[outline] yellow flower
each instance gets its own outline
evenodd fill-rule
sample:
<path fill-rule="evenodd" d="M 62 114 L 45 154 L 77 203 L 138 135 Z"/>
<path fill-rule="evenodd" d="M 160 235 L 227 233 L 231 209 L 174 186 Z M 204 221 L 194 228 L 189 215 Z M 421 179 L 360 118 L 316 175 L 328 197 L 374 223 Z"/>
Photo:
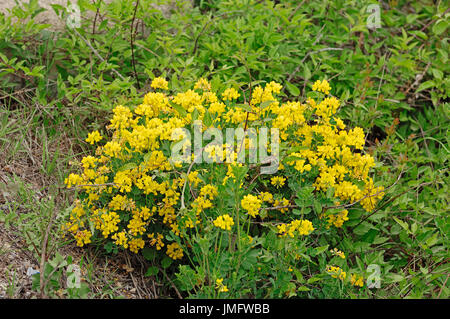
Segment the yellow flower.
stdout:
<path fill-rule="evenodd" d="M 125 249 L 128 248 L 128 239 L 126 235 L 125 231 L 120 231 L 122 232 L 115 233 L 111 238 L 116 241 L 115 242 L 116 245 L 124 247 Z"/>
<path fill-rule="evenodd" d="M 284 237 L 288 236 L 292 238 L 296 237 L 295 236 L 295 232 L 302 236 L 309 235 L 314 229 L 314 228 L 311 222 L 307 220 L 293 220 L 291 223 L 287 224 L 281 224 L 277 226 L 278 232 L 279 237 Z"/>
<path fill-rule="evenodd" d="M 226 108 L 226 105 L 224 103 L 220 102 L 215 102 L 211 104 L 208 110 L 209 110 L 210 113 L 215 113 L 219 115 L 225 112 Z"/>
<path fill-rule="evenodd" d="M 276 188 L 280 188 L 280 187 L 284 186 L 286 179 L 285 177 L 281 176 L 276 176 L 271 178 L 271 184 L 275 186 Z"/>
<path fill-rule="evenodd" d="M 72 173 L 65 179 L 64 183 L 67 185 L 67 188 L 71 188 L 72 186 L 81 185 L 85 182 L 84 181 L 82 177 L 76 174 Z"/>
<path fill-rule="evenodd" d="M 203 186 L 200 191 L 200 196 L 211 199 L 212 200 L 218 195 L 218 191 L 216 186 L 208 184 L 204 186 Z"/>
<path fill-rule="evenodd" d="M 365 134 L 361 127 L 347 128 L 343 121 L 335 116 L 341 104 L 338 99 L 330 95 L 331 88 L 327 80 L 318 80 L 313 85 L 313 90 L 329 96 L 315 100 L 308 98 L 305 103 L 294 101 L 282 101 L 276 97 L 284 87 L 275 81 L 253 88 L 249 103 L 250 109 L 224 102 L 240 99 L 238 88 L 228 88 L 221 94 L 211 91 L 211 85 L 206 79 L 200 78 L 191 89 L 171 95 L 155 89 L 168 90 L 168 82 L 160 76 L 151 82 L 152 92 L 148 92 L 135 109 L 119 105 L 115 107 L 108 128 L 110 138 L 97 148 L 94 155 L 84 157 L 78 165 L 80 173 L 68 175 L 65 181 L 66 187 L 79 186 L 83 193 L 64 226 L 64 231 L 70 232 L 79 246 L 89 243 L 93 235 L 85 226 L 93 224 L 103 237 L 108 238 L 118 246 L 137 252 L 144 247 L 144 241 L 140 236 L 150 233 L 146 241 L 158 251 L 165 247 L 163 240 L 168 231 L 181 238 L 191 227 L 204 232 L 212 216 L 219 216 L 212 220 L 213 226 L 228 231 L 234 227 L 233 214 L 215 215 L 215 204 L 219 210 L 228 202 L 224 193 L 225 187 L 237 181 L 236 167 L 250 168 L 247 178 L 241 178 L 239 188 L 253 190 L 239 201 L 243 212 L 254 218 L 260 213 L 264 203 L 272 209 L 261 216 L 277 225 L 277 236 L 292 238 L 309 235 L 315 230 L 310 220 L 289 219 L 290 201 L 278 190 L 286 186 L 288 178 L 293 178 L 313 196 L 326 192 L 345 205 L 356 202 L 366 211 L 372 211 L 384 194 L 383 187 L 376 187 L 369 174 L 376 164 L 372 155 L 364 154 Z M 216 146 L 205 147 L 204 151 L 213 159 L 227 159 L 223 165 L 215 165 L 214 169 L 196 167 L 185 177 L 187 163 L 167 157 L 167 145 L 183 141 L 183 151 L 192 147 L 189 137 L 194 119 L 202 122 L 202 133 L 211 126 L 223 130 L 229 127 L 240 128 L 248 117 L 248 128 L 265 126 L 278 129 L 281 140 L 289 146 L 283 154 L 289 159 L 278 167 L 287 173 L 271 177 L 269 187 L 278 191 L 274 194 L 267 192 L 267 185 L 258 178 L 251 178 L 256 171 L 247 162 L 241 163 L 238 159 L 238 150 L 232 145 L 220 143 Z M 328 222 L 327 227 L 341 227 L 349 219 L 347 210 L 332 209 L 319 216 Z M 177 260 L 183 258 L 183 249 L 173 242 L 166 247 L 169 257 Z M 92 145 L 107 137 L 93 130 L 85 140 Z M 246 137 L 243 144 L 246 151 L 255 146 L 252 140 Z M 344 259 L 346 254 L 334 248 L 330 253 Z M 245 245 L 254 245 L 247 233 L 242 239 Z M 336 278 L 345 278 L 345 272 L 334 270 Z M 268 154 L 274 155 L 272 145 L 266 143 Z M 182 197 L 187 208 L 179 213 Z M 210 124 L 205 125 L 206 115 L 210 115 Z M 220 291 L 227 291 L 226 285 L 221 284 Z M 360 285 L 359 277 L 355 277 L 353 281 Z M 218 182 L 218 176 L 225 177 Z"/>
<path fill-rule="evenodd" d="M 288 199 L 284 198 L 280 199 L 282 200 L 275 200 L 274 205 L 274 207 L 281 207 L 277 209 L 283 213 L 287 212 L 290 209 L 286 206 L 289 206 L 290 203 Z"/>
<path fill-rule="evenodd" d="M 334 278 L 338 278 L 341 280 L 345 280 L 346 276 L 346 272 L 341 269 L 340 267 L 334 266 L 327 266 L 326 268 L 326 272 L 332 276 Z"/>
<path fill-rule="evenodd" d="M 329 251 L 334 255 L 339 257 L 343 259 L 347 258 L 346 257 L 344 253 L 336 248 L 335 248 L 332 250 Z"/>
<path fill-rule="evenodd" d="M 206 80 L 207 79 L 201 78 L 195 83 L 194 88 L 195 89 L 200 89 L 208 91 L 212 90 L 211 89 L 211 84 Z"/>
<path fill-rule="evenodd" d="M 313 85 L 312 89 L 314 90 L 312 91 L 317 91 L 322 92 L 325 94 L 329 94 L 329 92 L 331 88 L 326 80 L 320 81 L 321 80 L 317 80 Z"/>
<path fill-rule="evenodd" d="M 337 228 L 339 228 L 343 226 L 344 222 L 348 220 L 349 218 L 347 217 L 348 213 L 348 211 L 347 210 L 343 210 L 337 213 L 332 213 L 328 215 L 327 214 L 328 220 L 328 226 L 329 228 L 332 224 L 333 225 Z"/>
<path fill-rule="evenodd" d="M 229 291 L 226 285 L 223 285 L 223 278 L 219 278 L 217 279 L 216 280 L 216 289 L 220 292 L 227 292 Z"/>
<path fill-rule="evenodd" d="M 213 223 L 216 227 L 226 230 L 231 230 L 231 226 L 235 225 L 234 224 L 234 221 L 229 214 L 224 214 L 226 215 L 222 215 L 216 218 Z"/>
<path fill-rule="evenodd" d="M 259 198 L 263 201 L 265 202 L 272 203 L 273 201 L 273 195 L 271 193 L 267 192 L 262 192 L 259 194 Z"/>
<path fill-rule="evenodd" d="M 91 144 L 92 145 L 97 142 L 99 142 L 102 138 L 101 134 L 98 131 L 94 131 L 90 133 L 89 132 L 88 136 L 85 141 Z"/>
<path fill-rule="evenodd" d="M 240 97 L 240 95 L 237 91 L 236 89 L 232 88 L 227 88 L 222 94 L 224 100 L 231 100 L 236 99 Z"/>
<path fill-rule="evenodd" d="M 143 239 L 141 238 L 136 238 L 129 241 L 129 250 L 135 253 L 138 253 L 140 249 L 141 249 L 144 247 L 145 243 Z"/>
<path fill-rule="evenodd" d="M 122 150 L 122 148 L 120 144 L 114 141 L 109 141 L 111 142 L 106 143 L 103 149 L 104 149 L 104 154 L 110 157 L 117 157 L 120 153 Z"/>
<path fill-rule="evenodd" d="M 119 215 L 115 212 L 103 212 L 100 216 L 99 223 L 96 228 L 101 230 L 104 237 L 105 238 L 107 238 L 109 234 L 116 232 L 118 230 L 118 226 L 117 226 L 120 221 Z"/>
<path fill-rule="evenodd" d="M 259 210 L 261 206 L 261 200 L 257 197 L 253 195 L 250 194 L 245 196 L 244 197 L 241 201 L 242 208 L 246 210 L 250 216 L 254 217 L 254 218 L 259 214 Z"/>
<path fill-rule="evenodd" d="M 169 89 L 168 88 L 168 83 L 164 78 L 160 77 L 155 77 L 157 78 L 154 78 L 151 84 L 151 87 L 155 89 L 159 88 L 165 90 Z"/>
<path fill-rule="evenodd" d="M 156 246 L 156 250 L 161 250 L 161 248 L 165 245 L 162 240 L 164 238 L 163 235 L 158 233 L 155 239 L 155 233 L 152 233 L 148 235 L 148 237 L 150 240 L 150 245 L 152 246 Z"/>
<path fill-rule="evenodd" d="M 365 279 L 361 276 L 359 276 L 355 274 L 352 274 L 351 277 L 351 283 L 354 287 L 355 286 L 363 287 L 364 285 L 363 279 Z"/>
<path fill-rule="evenodd" d="M 86 230 L 82 230 L 84 231 L 79 231 L 75 234 L 74 238 L 75 238 L 77 242 L 77 246 L 82 247 L 87 244 L 90 243 L 91 243 L 91 239 L 92 235 L 90 231 Z"/>
<path fill-rule="evenodd" d="M 183 257 L 183 251 L 181 247 L 175 242 L 173 243 L 168 245 L 167 248 L 167 252 L 166 252 L 169 257 L 175 260 L 180 259 Z"/>

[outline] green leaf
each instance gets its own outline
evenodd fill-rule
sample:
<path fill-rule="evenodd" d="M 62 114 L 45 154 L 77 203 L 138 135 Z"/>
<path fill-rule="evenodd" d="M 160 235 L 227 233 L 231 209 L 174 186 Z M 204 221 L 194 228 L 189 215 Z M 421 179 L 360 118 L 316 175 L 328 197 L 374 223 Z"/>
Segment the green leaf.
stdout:
<path fill-rule="evenodd" d="M 185 117 L 187 114 L 186 110 L 181 106 L 177 104 L 173 103 L 170 103 L 172 108 L 176 110 L 181 116 Z"/>
<path fill-rule="evenodd" d="M 157 254 L 157 252 L 153 249 L 149 247 L 144 247 L 142 251 L 142 254 L 145 259 L 149 261 L 153 261 L 155 258 Z"/>
<path fill-rule="evenodd" d="M 393 216 L 393 218 L 401 227 L 407 231 L 408 231 L 408 227 L 409 228 L 407 223 L 402 221 L 397 218 L 398 217 Z"/>
<path fill-rule="evenodd" d="M 305 81 L 311 78 L 311 73 L 307 65 L 305 65 L 304 68 L 304 75 Z"/>
<path fill-rule="evenodd" d="M 320 277 L 312 277 L 308 279 L 307 282 L 309 284 L 311 284 L 315 282 L 321 281 L 323 279 Z"/>
<path fill-rule="evenodd" d="M 161 264 L 162 268 L 166 269 L 171 265 L 173 261 L 172 259 L 168 257 L 164 257 L 161 262 Z"/>
<path fill-rule="evenodd" d="M 211 126 L 213 122 L 212 121 L 211 115 L 209 111 L 206 111 L 203 118 L 203 123 L 204 123 L 206 127 L 210 127 Z"/>
<path fill-rule="evenodd" d="M 309 262 L 315 265 L 318 265 L 310 258 L 311 257 L 307 255 L 302 253 L 300 253 L 298 254 Z"/>
<path fill-rule="evenodd" d="M 433 26 L 432 30 L 434 34 L 439 35 L 441 34 L 447 29 L 448 25 L 448 21 L 447 21 L 443 19 L 439 19 Z"/>
<path fill-rule="evenodd" d="M 316 214 L 321 214 L 322 212 L 322 205 L 320 201 L 316 200 L 315 200 L 313 204 L 313 207 Z"/>
<path fill-rule="evenodd" d="M 389 283 L 394 283 L 402 281 L 404 278 L 404 276 L 403 275 L 392 273 L 390 273 L 386 275 L 386 281 Z"/>
<path fill-rule="evenodd" d="M 242 108 L 244 110 L 248 112 L 253 112 L 253 111 L 250 105 L 248 104 L 237 104 L 236 107 Z"/>
<path fill-rule="evenodd" d="M 432 80 L 427 81 L 422 83 L 421 84 L 416 91 L 416 93 L 417 93 L 424 90 L 428 89 L 435 86 L 435 82 Z"/>
<path fill-rule="evenodd" d="M 158 274 L 159 270 L 159 268 L 155 266 L 152 266 L 148 268 L 145 274 L 145 276 L 154 276 Z"/>
<path fill-rule="evenodd" d="M 137 164 L 133 162 L 130 162 L 123 165 L 123 166 L 118 169 L 118 171 L 122 171 L 131 170 L 137 167 Z"/>
<path fill-rule="evenodd" d="M 286 86 L 290 94 L 294 96 L 298 96 L 300 95 L 300 91 L 297 87 L 292 84 L 288 82 L 286 82 Z"/>
<path fill-rule="evenodd" d="M 198 119 L 199 113 L 197 109 L 196 107 L 192 113 L 192 122 L 196 121 Z"/>
<path fill-rule="evenodd" d="M 316 252 L 316 254 L 320 254 L 328 250 L 329 245 L 324 245 L 326 246 L 323 246 L 315 248 Z"/>
<path fill-rule="evenodd" d="M 425 243 L 426 243 L 428 247 L 432 247 L 433 246 L 437 243 L 438 239 L 438 233 L 435 233 L 434 235 L 426 239 Z"/>
<path fill-rule="evenodd" d="M 376 229 L 373 225 L 366 221 L 362 223 L 357 227 L 353 230 L 355 234 L 361 236 L 365 234 L 371 229 Z"/>
<path fill-rule="evenodd" d="M 267 107 L 273 103 L 276 102 L 271 100 L 269 101 L 265 101 L 260 104 L 260 108 L 263 109 Z"/>

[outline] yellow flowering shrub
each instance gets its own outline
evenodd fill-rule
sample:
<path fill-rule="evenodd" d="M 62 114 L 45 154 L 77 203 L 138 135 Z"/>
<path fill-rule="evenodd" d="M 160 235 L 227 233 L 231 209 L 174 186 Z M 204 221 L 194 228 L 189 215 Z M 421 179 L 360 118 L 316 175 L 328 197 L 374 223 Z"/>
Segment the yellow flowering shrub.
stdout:
<path fill-rule="evenodd" d="M 282 84 L 271 82 L 240 93 L 236 88 L 216 89 L 205 79 L 200 79 L 190 90 L 169 94 L 169 82 L 162 78 L 155 78 L 151 85 L 154 90 L 146 94 L 141 104 L 133 108 L 117 106 L 103 135 L 96 131 L 89 134 L 85 141 L 96 146 L 95 154 L 84 157 L 79 166 L 81 171 L 69 175 L 65 182 L 68 188 L 77 187 L 80 191 L 64 229 L 74 237 L 78 246 L 101 242 L 110 250 L 128 249 L 136 254 L 143 249 L 153 249 L 180 263 L 186 262 L 186 254 L 202 265 L 201 258 L 218 259 L 217 254 L 269 249 L 275 242 L 283 243 L 290 255 L 277 254 L 277 267 L 285 266 L 293 273 L 313 243 L 307 237 L 332 234 L 333 229 L 342 228 L 349 219 L 349 209 L 358 208 L 370 213 L 383 196 L 383 187 L 376 187 L 370 174 L 375 165 L 374 157 L 364 153 L 365 135 L 361 127 L 349 128 L 336 114 L 341 102 L 330 94 L 331 88 L 327 80 L 319 80 L 312 85 L 313 90 L 304 103 L 280 99 Z M 275 174 L 263 174 L 261 169 L 266 163 L 251 163 L 248 157 L 238 161 L 242 150 L 252 153 L 255 142 L 246 136 L 238 146 L 226 142 L 202 147 L 203 154 L 189 154 L 189 161 L 174 159 L 172 155 L 173 146 L 182 141 L 182 150 L 189 150 L 194 142 L 185 138 L 190 134 L 195 135 L 195 123 L 200 123 L 200 133 L 205 135 L 209 128 L 225 129 L 232 128 L 261 133 L 264 127 L 279 131 L 279 154 L 269 142 L 263 145 L 272 159 L 277 155 L 278 168 Z M 216 281 L 209 285 L 211 294 L 238 291 L 236 284 L 229 281 L 232 271 L 221 264 L 209 277 Z M 321 270 L 343 281 L 347 273 L 338 267 L 329 266 Z M 331 254 L 345 260 L 345 254 L 335 248 Z M 352 284 L 360 287 L 361 279 L 352 276 Z M 253 269 L 250 261 L 243 269 Z M 239 258 L 231 262 L 245 263 Z M 200 285 L 208 285 L 199 279 Z M 211 257 L 207 252 L 211 248 Z"/>

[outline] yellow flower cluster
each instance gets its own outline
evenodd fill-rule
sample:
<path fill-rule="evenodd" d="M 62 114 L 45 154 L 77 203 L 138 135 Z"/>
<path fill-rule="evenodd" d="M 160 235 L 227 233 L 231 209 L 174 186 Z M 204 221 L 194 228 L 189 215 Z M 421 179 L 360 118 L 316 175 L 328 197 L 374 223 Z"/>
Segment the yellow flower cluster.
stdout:
<path fill-rule="evenodd" d="M 238 99 L 240 96 L 236 89 L 232 88 L 227 88 L 222 94 L 224 100 L 229 100 Z"/>
<path fill-rule="evenodd" d="M 271 184 L 275 186 L 276 188 L 280 188 L 281 187 L 285 184 L 286 178 L 282 176 L 276 176 L 271 178 Z"/>
<path fill-rule="evenodd" d="M 102 140 L 102 138 L 101 134 L 97 131 L 92 131 L 94 132 L 89 133 L 87 139 L 86 137 L 86 142 L 90 143 L 92 145 Z"/>
<path fill-rule="evenodd" d="M 223 278 L 219 278 L 217 279 L 216 280 L 216 289 L 220 292 L 227 292 L 229 291 L 226 285 L 223 284 Z"/>
<path fill-rule="evenodd" d="M 213 221 L 214 226 L 226 230 L 231 230 L 231 226 L 235 225 L 234 224 L 234 221 L 230 215 L 229 214 L 225 214 L 218 217 Z"/>
<path fill-rule="evenodd" d="M 320 81 L 321 80 L 317 80 L 313 85 L 312 89 L 314 90 L 312 91 L 318 91 L 328 95 L 331 88 L 328 82 L 329 81 L 324 80 Z"/>
<path fill-rule="evenodd" d="M 129 241 L 129 250 L 134 253 L 138 253 L 143 247 L 144 249 L 145 241 L 141 238 L 134 238 Z"/>
<path fill-rule="evenodd" d="M 354 286 L 363 287 L 364 285 L 364 278 L 361 276 L 355 275 L 357 274 L 352 274 L 350 280 L 352 285 Z"/>
<path fill-rule="evenodd" d="M 339 257 L 343 259 L 347 258 L 346 257 L 344 253 L 336 248 L 332 249 L 334 250 L 330 250 L 331 254 Z"/>
<path fill-rule="evenodd" d="M 196 214 L 198 215 L 203 211 L 214 206 L 212 202 L 218 194 L 217 187 L 213 185 L 207 184 L 200 189 L 200 193 L 198 197 L 192 202 L 192 207 L 196 210 Z"/>
<path fill-rule="evenodd" d="M 273 195 L 271 193 L 267 192 L 261 192 L 258 197 L 259 197 L 260 200 L 264 202 L 273 203 Z"/>
<path fill-rule="evenodd" d="M 341 211 L 336 213 L 329 213 L 327 216 L 328 228 L 332 225 L 333 225 L 337 228 L 341 228 L 343 226 L 344 222 L 348 220 L 348 210 L 345 209 Z"/>
<path fill-rule="evenodd" d="M 155 238 L 155 234 L 153 233 L 149 234 L 148 235 L 149 240 L 150 238 L 150 242 L 149 242 L 151 246 L 155 246 L 157 250 L 161 250 L 164 245 L 165 245 L 163 241 L 162 242 L 163 236 L 163 235 L 158 233 Z"/>
<path fill-rule="evenodd" d="M 278 210 L 283 213 L 287 212 L 290 209 L 287 207 L 290 203 L 289 200 L 285 198 L 281 198 L 283 199 L 279 199 L 275 200 L 274 205 L 274 207 L 278 207 Z"/>
<path fill-rule="evenodd" d="M 261 206 L 262 201 L 257 197 L 253 195 L 250 194 L 245 196 L 244 197 L 241 201 L 241 205 L 243 209 L 245 209 L 248 213 L 248 214 L 254 218 L 259 214 L 259 210 Z"/>
<path fill-rule="evenodd" d="M 103 236 L 106 238 L 112 233 L 116 232 L 119 228 L 117 225 L 120 221 L 119 215 L 116 212 L 112 211 L 110 212 L 106 212 L 100 213 L 100 216 L 95 219 L 96 224 L 94 228 L 101 230 Z"/>
<path fill-rule="evenodd" d="M 165 79 L 161 77 L 156 77 L 158 78 L 154 78 L 151 84 L 151 87 L 155 89 L 160 89 L 167 90 L 168 88 L 168 83 Z"/>
<path fill-rule="evenodd" d="M 175 260 L 180 259 L 183 257 L 183 252 L 182 248 L 178 245 L 179 244 L 175 242 L 170 244 L 167 247 L 167 255 L 171 258 Z"/>
<path fill-rule="evenodd" d="M 334 278 L 338 278 L 343 281 L 346 277 L 346 272 L 344 271 L 339 267 L 335 266 L 329 266 L 329 264 L 326 268 L 326 272 Z"/>
<path fill-rule="evenodd" d="M 82 247 L 87 244 L 91 243 L 91 239 L 92 235 L 90 231 L 86 230 L 82 230 L 84 231 L 78 231 L 74 236 L 75 240 L 76 238 L 77 246 Z"/>
<path fill-rule="evenodd" d="M 297 233 L 303 236 L 311 234 L 314 229 L 313 225 L 312 224 L 309 220 L 294 220 L 288 224 L 282 224 L 277 226 L 278 232 L 279 237 L 284 237 L 288 236 L 292 238 L 294 238 L 296 232 Z"/>
<path fill-rule="evenodd" d="M 200 89 L 206 91 L 210 91 L 211 89 L 211 84 L 206 80 L 207 79 L 201 78 L 195 83 L 194 88 L 195 89 Z"/>

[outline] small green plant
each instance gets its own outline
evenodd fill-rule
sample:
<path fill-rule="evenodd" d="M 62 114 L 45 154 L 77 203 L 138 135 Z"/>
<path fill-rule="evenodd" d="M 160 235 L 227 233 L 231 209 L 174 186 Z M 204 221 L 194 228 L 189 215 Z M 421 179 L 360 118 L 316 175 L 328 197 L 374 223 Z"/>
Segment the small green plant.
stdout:
<path fill-rule="evenodd" d="M 90 292 L 90 288 L 88 284 L 84 282 L 81 282 L 81 274 L 79 266 L 72 263 L 72 257 L 68 256 L 66 259 L 57 252 L 54 257 L 46 262 L 43 276 L 39 273 L 33 275 L 33 289 L 40 292 L 44 296 L 74 299 L 83 298 L 83 299 L 88 298 Z"/>

